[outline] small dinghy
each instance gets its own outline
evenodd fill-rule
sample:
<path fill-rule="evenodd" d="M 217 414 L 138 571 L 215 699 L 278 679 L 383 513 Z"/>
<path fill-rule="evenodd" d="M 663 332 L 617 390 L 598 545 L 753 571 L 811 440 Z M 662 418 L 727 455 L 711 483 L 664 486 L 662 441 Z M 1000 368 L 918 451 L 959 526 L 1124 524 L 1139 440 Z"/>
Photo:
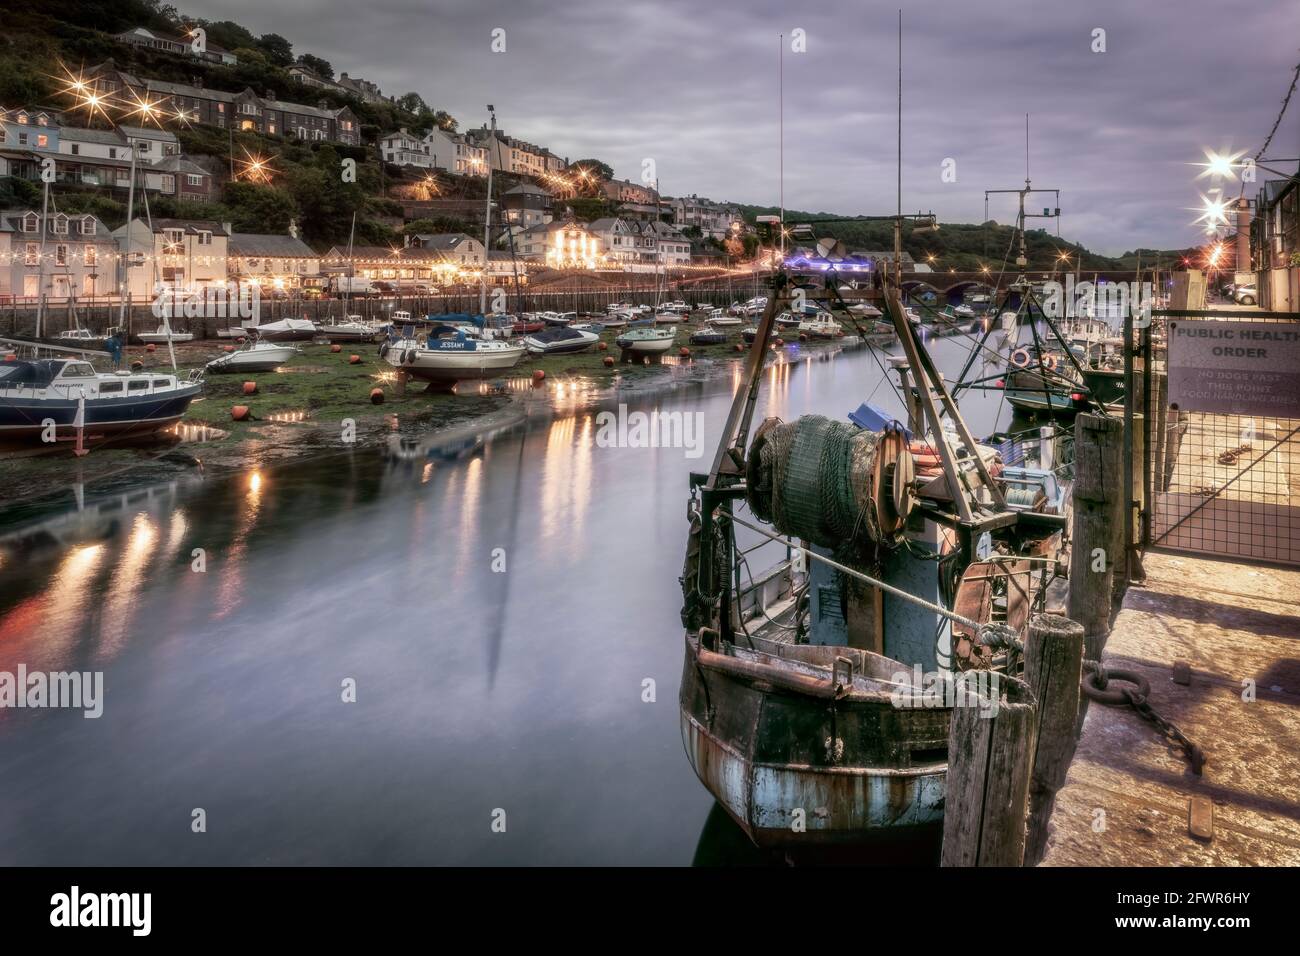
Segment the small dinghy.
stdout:
<path fill-rule="evenodd" d="M 531 354 L 566 354 L 584 351 L 599 342 L 599 336 L 593 332 L 570 327 L 554 327 L 529 335 L 523 339 L 524 346 Z"/>

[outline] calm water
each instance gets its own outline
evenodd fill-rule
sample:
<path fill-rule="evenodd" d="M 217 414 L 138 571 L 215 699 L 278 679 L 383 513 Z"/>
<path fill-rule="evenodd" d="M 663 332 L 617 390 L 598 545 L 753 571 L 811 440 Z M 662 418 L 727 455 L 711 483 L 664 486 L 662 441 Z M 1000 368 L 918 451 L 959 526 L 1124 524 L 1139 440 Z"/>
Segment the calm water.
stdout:
<path fill-rule="evenodd" d="M 688 471 L 707 469 L 740 371 L 701 385 L 675 370 L 678 386 L 653 397 L 622 396 L 633 407 L 703 412 L 704 457 L 691 460 L 683 450 L 596 447 L 595 408 L 583 406 L 446 449 L 364 450 L 220 479 L 200 477 L 104 500 L 88 487 L 83 511 L 52 512 L 39 526 L 0 526 L 0 670 L 103 670 L 105 704 L 98 721 L 74 711 L 0 710 L 0 864 L 690 864 L 710 818 L 711 802 L 681 750 L 676 699 L 683 651 L 679 611 Z M 854 349 L 829 358 L 798 357 L 766 371 L 759 415 L 845 414 L 865 398 L 902 414 L 871 353 Z M 993 396 L 962 401 L 976 435 L 993 430 L 1000 402 Z M 935 356 L 950 377 L 959 372 L 969 341 L 937 342 Z M 206 811 L 207 833 L 191 832 L 193 809 Z M 206 573 L 190 570 L 195 548 L 207 551 Z M 342 702 L 342 681 L 356 680 L 356 703 Z M 505 810 L 506 833 L 492 833 L 493 811 Z M 656 681 L 657 701 L 642 702 L 645 679 Z M 494 549 L 504 549 L 505 573 L 492 571 Z"/>

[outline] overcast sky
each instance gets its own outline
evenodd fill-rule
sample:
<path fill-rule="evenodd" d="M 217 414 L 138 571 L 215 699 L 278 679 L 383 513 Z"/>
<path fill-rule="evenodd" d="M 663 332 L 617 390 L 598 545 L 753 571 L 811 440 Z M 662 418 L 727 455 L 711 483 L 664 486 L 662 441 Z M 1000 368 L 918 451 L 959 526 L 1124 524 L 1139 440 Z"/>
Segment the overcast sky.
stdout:
<path fill-rule="evenodd" d="M 815 4 L 750 0 L 553 0 L 539 3 L 336 0 L 276 4 L 260 0 L 176 0 L 184 14 L 239 22 L 257 34 L 273 31 L 351 75 L 374 80 L 390 95 L 414 90 L 458 119 L 462 129 L 484 123 L 491 102 L 505 131 L 572 159 L 594 157 L 610 163 L 620 177 L 640 179 L 643 159 L 653 158 L 663 192 L 770 205 L 778 202 L 778 34 L 785 38 L 785 201 L 788 208 L 851 214 L 892 212 L 895 206 L 897 1 L 821 0 Z M 904 3 L 904 209 L 933 209 L 943 222 L 982 222 L 985 188 L 1019 188 L 1025 176 L 1024 116 L 1031 113 L 1029 161 L 1034 186 L 1061 188 L 1061 236 L 1113 255 L 1138 246 L 1172 248 L 1199 242 L 1193 209 L 1209 182 L 1195 179 L 1204 149 L 1256 152 L 1273 123 L 1300 52 L 1300 6 L 1295 0 L 1139 2 L 1134 0 L 910 0 Z M 1300 91 L 1268 151 L 1271 156 L 1300 157 Z M 1001 222 L 1013 220 L 1015 197 L 995 197 L 988 214 Z M 806 53 L 790 51 L 795 28 L 805 31 Z M 492 53 L 492 31 L 505 30 L 505 53 Z M 955 159 L 956 182 L 941 181 L 942 163 Z M 1096 28 L 1105 29 L 1105 53 L 1091 52 Z"/>

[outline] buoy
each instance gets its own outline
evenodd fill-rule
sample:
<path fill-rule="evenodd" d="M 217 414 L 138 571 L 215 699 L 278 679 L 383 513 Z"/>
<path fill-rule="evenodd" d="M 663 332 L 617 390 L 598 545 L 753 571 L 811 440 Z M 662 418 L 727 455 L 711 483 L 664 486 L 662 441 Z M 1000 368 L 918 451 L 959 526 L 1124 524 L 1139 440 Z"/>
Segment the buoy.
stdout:
<path fill-rule="evenodd" d="M 538 369 L 533 372 L 532 378 L 535 383 L 541 383 L 545 378 L 545 371 L 541 369 Z"/>
<path fill-rule="evenodd" d="M 807 342 L 807 335 L 801 332 L 798 337 L 800 342 Z"/>
<path fill-rule="evenodd" d="M 1050 371 L 1055 370 L 1058 365 L 1058 359 L 1053 355 L 1049 354 L 1043 358 L 1043 364 L 1046 369 Z"/>
<path fill-rule="evenodd" d="M 360 364 L 361 360 L 360 356 L 356 354 L 351 354 L 348 359 L 349 363 L 355 365 Z"/>
<path fill-rule="evenodd" d="M 257 393 L 257 385 L 255 381 L 245 381 L 242 386 L 243 395 L 253 395 Z"/>
<path fill-rule="evenodd" d="M 777 347 L 781 347 L 785 344 L 783 339 L 779 338 L 775 338 L 773 344 Z"/>
<path fill-rule="evenodd" d="M 15 353 L 10 353 L 4 356 L 4 361 L 9 362 L 13 362 L 17 360 L 17 357 Z"/>
<path fill-rule="evenodd" d="M 155 352 L 157 347 L 155 343 L 148 343 L 146 346 L 146 351 L 150 353 Z"/>
<path fill-rule="evenodd" d="M 231 345 L 223 345 L 223 351 L 227 352 L 231 352 L 235 351 L 235 347 Z"/>
<path fill-rule="evenodd" d="M 131 362 L 131 370 L 136 372 L 143 371 L 144 365 L 142 361 L 136 360 Z"/>
<path fill-rule="evenodd" d="M 237 338 L 237 342 L 244 343 L 247 339 L 245 338 L 247 337 L 242 335 Z"/>
<path fill-rule="evenodd" d="M 248 419 L 250 410 L 248 406 L 241 405 L 237 405 L 231 407 L 231 412 L 232 420 L 237 421 L 244 421 Z"/>
<path fill-rule="evenodd" d="M 737 342 L 734 346 L 734 351 L 739 352 L 743 352 L 744 348 L 743 344 Z"/>
<path fill-rule="evenodd" d="M 615 364 L 615 359 L 611 356 L 605 356 L 603 359 L 603 364 L 607 367 L 613 367 Z"/>
<path fill-rule="evenodd" d="M 691 353 L 690 349 L 687 347 L 681 347 L 679 351 L 679 355 L 684 358 L 690 357 Z"/>
<path fill-rule="evenodd" d="M 1024 368 L 1029 364 L 1030 356 L 1028 350 L 1022 347 L 1015 350 L 1010 357 L 1012 365 L 1018 368 Z"/>
<path fill-rule="evenodd" d="M 598 351 L 606 351 L 608 348 L 608 343 L 601 341 L 598 345 Z"/>
<path fill-rule="evenodd" d="M 370 399 L 373 404 L 377 405 L 382 404 L 385 400 L 385 394 L 382 388 L 376 387 L 370 391 Z"/>
<path fill-rule="evenodd" d="M 341 345 L 336 343 L 331 345 L 330 349 L 332 353 L 341 353 Z"/>

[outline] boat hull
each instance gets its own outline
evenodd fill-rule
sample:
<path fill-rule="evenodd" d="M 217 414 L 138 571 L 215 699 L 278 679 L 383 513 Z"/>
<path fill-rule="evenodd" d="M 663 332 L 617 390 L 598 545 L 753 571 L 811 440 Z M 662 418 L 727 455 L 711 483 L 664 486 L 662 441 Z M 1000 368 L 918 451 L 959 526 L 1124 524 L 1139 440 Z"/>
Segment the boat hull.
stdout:
<path fill-rule="evenodd" d="M 517 365 L 525 353 L 524 348 L 493 350 L 437 351 L 399 348 L 395 347 L 387 353 L 386 357 L 390 364 L 409 373 L 413 377 L 426 381 L 442 383 L 491 378 L 508 371 Z"/>
<path fill-rule="evenodd" d="M 793 852 L 830 847 L 868 846 L 941 829 L 946 790 L 948 709 L 898 709 L 887 699 L 830 699 L 714 668 L 701 658 L 697 641 L 688 635 L 680 696 L 682 744 L 699 779 L 749 838 L 759 847 Z M 824 648 L 827 652 L 858 653 L 847 648 Z"/>
<path fill-rule="evenodd" d="M 199 384 L 182 386 L 157 396 L 92 399 L 86 401 L 84 422 L 87 435 L 133 432 L 144 433 L 158 430 L 177 421 L 184 415 L 192 401 L 202 391 Z M 58 437 L 68 437 L 75 434 L 74 423 L 79 402 L 75 399 L 63 399 L 36 401 L 32 399 L 0 397 L 0 438 L 20 438 L 39 435 L 43 432 L 45 420 L 53 420 Z"/>

